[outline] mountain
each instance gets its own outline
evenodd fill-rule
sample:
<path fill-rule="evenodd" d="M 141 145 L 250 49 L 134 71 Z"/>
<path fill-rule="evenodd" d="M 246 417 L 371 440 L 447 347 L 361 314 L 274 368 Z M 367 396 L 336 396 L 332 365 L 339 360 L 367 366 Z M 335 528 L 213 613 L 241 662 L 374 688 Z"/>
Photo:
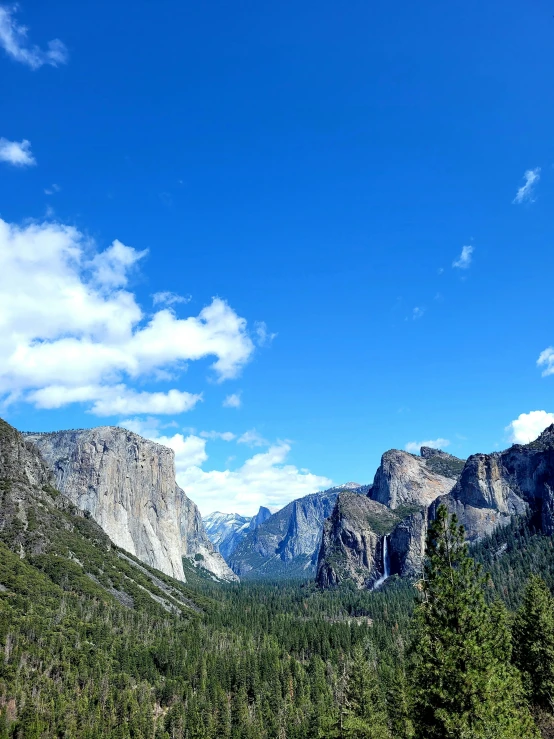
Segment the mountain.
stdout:
<path fill-rule="evenodd" d="M 295 500 L 271 516 L 243 538 L 229 559 L 230 566 L 241 578 L 284 577 L 295 577 L 308 578 L 314 576 L 316 560 L 325 520 L 332 512 L 338 495 L 345 487 L 341 486 Z M 368 489 L 354 483 L 348 483 L 346 489 L 364 491 Z"/>
<path fill-rule="evenodd" d="M 538 530 L 547 535 L 554 535 L 554 424 L 542 433 L 537 440 L 525 445 L 517 444 L 502 452 L 472 455 L 464 463 L 443 452 L 422 448 L 422 456 L 413 462 L 397 458 L 405 453 L 387 452 L 383 457 L 386 463 L 378 471 L 369 498 L 385 504 L 403 519 L 387 532 L 370 522 L 363 512 L 349 512 L 347 504 L 338 505 L 326 527 L 318 559 L 317 581 L 323 588 L 350 579 L 363 587 L 372 587 L 384 571 L 381 551 L 387 548 L 391 574 L 414 577 L 421 573 L 429 521 L 435 517 L 438 506 L 442 504 L 464 525 L 467 542 L 474 544 L 521 517 L 530 516 Z M 450 475 L 449 490 L 437 495 L 446 475 Z M 411 472 L 420 469 L 418 484 L 414 485 Z M 411 510 L 402 505 L 407 501 L 411 501 Z M 441 482 L 436 479 L 436 470 L 440 471 Z"/>
<path fill-rule="evenodd" d="M 262 506 L 254 517 L 247 517 L 231 513 L 214 512 L 203 518 L 203 522 L 209 539 L 224 558 L 227 561 L 245 536 L 251 531 L 255 530 L 258 526 L 270 517 L 271 513 L 268 508 Z"/>
<path fill-rule="evenodd" d="M 115 544 L 149 565 L 184 582 L 183 557 L 208 570 L 220 579 L 235 580 L 235 576 L 209 540 L 197 507 L 175 482 L 174 451 L 122 428 L 105 426 L 96 428 L 24 435 L 27 441 L 35 445 L 53 472 L 55 486 L 79 508 L 88 512 Z"/>
<path fill-rule="evenodd" d="M 342 492 L 339 496 L 330 519 L 325 523 L 321 546 L 318 553 L 316 579 L 321 587 L 333 586 L 345 581 L 352 581 L 359 587 L 373 587 L 389 572 L 407 574 L 418 570 L 425 544 L 426 524 L 426 511 L 433 501 L 449 493 L 456 484 L 456 480 L 464 465 L 464 461 L 442 451 L 423 446 L 420 457 L 400 450 L 389 450 L 383 454 L 372 484 L 363 498 Z M 419 522 L 423 516 L 425 524 Z"/>
<path fill-rule="evenodd" d="M 14 552 L 19 560 L 47 575 L 49 579 L 69 591 L 79 591 L 111 606 L 120 604 L 131 610 L 140 605 L 161 617 L 165 613 L 192 615 L 200 610 L 190 598 L 190 592 L 174 580 L 146 566 L 114 545 L 108 536 L 92 518 L 90 512 L 78 508 L 54 487 L 54 475 L 35 445 L 7 423 L 0 419 L 0 530 L 1 564 L 16 575 L 13 562 L 7 551 Z M 19 584 L 13 579 L 14 588 Z"/>
<path fill-rule="evenodd" d="M 371 499 L 393 509 L 406 505 L 428 505 L 439 496 L 449 492 L 455 483 L 457 475 L 452 474 L 458 464 L 461 472 L 464 463 L 451 455 L 424 447 L 420 457 L 400 450 L 389 450 L 382 455 L 381 463 L 375 475 L 370 494 Z M 443 464 L 438 467 L 437 460 L 443 460 Z"/>
<path fill-rule="evenodd" d="M 351 580 L 359 587 L 369 587 L 377 581 L 387 566 L 383 535 L 388 534 L 401 519 L 400 515 L 386 506 L 367 497 L 350 492 L 340 492 L 331 515 L 325 522 L 318 561 L 317 576 L 319 585 L 323 587 L 331 587 L 347 579 Z"/>

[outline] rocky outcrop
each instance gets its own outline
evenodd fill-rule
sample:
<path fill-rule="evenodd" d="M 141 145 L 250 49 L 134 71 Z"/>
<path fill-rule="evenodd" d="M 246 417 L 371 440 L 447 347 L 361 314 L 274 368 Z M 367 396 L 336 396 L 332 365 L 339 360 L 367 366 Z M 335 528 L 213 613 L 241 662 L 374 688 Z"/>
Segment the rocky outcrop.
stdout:
<path fill-rule="evenodd" d="M 27 441 L 36 445 L 46 462 L 52 470 L 56 487 L 80 509 L 88 511 L 115 544 L 150 565 L 175 578 L 185 580 L 182 557 L 202 556 L 196 560 L 219 577 L 234 578 L 219 553 L 215 551 L 205 532 L 197 507 L 175 483 L 174 451 L 122 428 L 105 426 L 91 429 L 25 435 Z"/>
<path fill-rule="evenodd" d="M 456 483 L 451 471 L 457 464 L 464 465 L 461 461 L 451 455 L 424 447 L 424 456 L 419 457 L 400 450 L 390 450 L 383 454 L 380 466 L 376 472 L 370 496 L 374 500 L 393 509 L 409 505 L 428 505 L 438 497 L 449 492 Z M 442 465 L 436 463 L 440 460 Z"/>
<path fill-rule="evenodd" d="M 501 526 L 507 525 L 514 517 L 531 513 L 542 532 L 548 535 L 554 534 L 554 424 L 528 445 L 514 445 L 501 453 L 475 454 L 468 458 L 458 479 L 454 480 L 461 461 L 440 451 L 423 448 L 421 459 L 395 451 L 386 453 L 369 495 L 373 499 L 381 498 L 402 519 L 394 526 L 387 539 L 391 573 L 416 578 L 422 571 L 428 523 L 435 517 L 438 506 L 444 504 L 464 527 L 467 540 L 471 543 L 477 542 Z M 319 583 L 325 586 L 344 580 L 325 574 L 324 561 L 337 547 L 347 549 L 350 541 L 352 549 L 351 579 L 362 587 L 373 581 L 377 566 L 368 554 L 364 560 L 359 557 L 359 538 L 367 534 L 367 522 L 362 510 L 348 518 L 349 536 L 333 542 L 333 536 L 340 537 L 340 530 L 327 522 L 325 529 L 330 538 L 320 552 Z M 435 491 L 448 478 L 451 489 L 438 497 Z M 407 508 L 406 501 L 419 502 L 414 511 Z M 347 563 L 350 556 L 346 553 L 342 557 Z M 437 484 L 437 470 L 441 479 Z M 331 520 L 339 514 L 335 511 Z"/>
<path fill-rule="evenodd" d="M 260 506 L 257 514 L 251 518 L 248 528 L 249 531 L 254 531 L 262 524 L 272 515 L 270 510 L 264 506 Z"/>
<path fill-rule="evenodd" d="M 344 491 L 338 497 L 332 515 L 325 521 L 318 561 L 316 580 L 321 587 L 332 587 L 348 580 L 354 582 L 358 588 L 369 588 L 374 586 L 386 572 L 386 545 L 385 538 L 393 529 L 399 518 L 397 514 L 389 508 L 364 496 Z"/>
<path fill-rule="evenodd" d="M 203 518 L 203 522 L 209 539 L 227 562 L 247 534 L 257 528 L 272 515 L 268 508 L 261 506 L 257 514 L 251 518 L 231 513 L 214 512 Z"/>
<path fill-rule="evenodd" d="M 343 486 L 296 499 L 271 516 L 243 539 L 231 556 L 229 562 L 233 570 L 242 577 L 310 577 L 314 575 L 324 522 L 333 510 L 337 497 Z"/>

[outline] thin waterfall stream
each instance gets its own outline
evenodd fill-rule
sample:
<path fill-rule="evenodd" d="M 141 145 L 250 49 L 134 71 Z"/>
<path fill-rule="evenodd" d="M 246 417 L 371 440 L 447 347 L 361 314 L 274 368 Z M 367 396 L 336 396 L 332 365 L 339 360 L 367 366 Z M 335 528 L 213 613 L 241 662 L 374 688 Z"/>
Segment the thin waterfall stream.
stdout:
<path fill-rule="evenodd" d="M 383 539 L 383 550 L 382 554 L 383 560 L 383 573 L 381 577 L 375 582 L 372 589 L 376 590 L 387 580 L 390 575 L 390 560 L 388 550 L 388 540 L 386 534 Z"/>

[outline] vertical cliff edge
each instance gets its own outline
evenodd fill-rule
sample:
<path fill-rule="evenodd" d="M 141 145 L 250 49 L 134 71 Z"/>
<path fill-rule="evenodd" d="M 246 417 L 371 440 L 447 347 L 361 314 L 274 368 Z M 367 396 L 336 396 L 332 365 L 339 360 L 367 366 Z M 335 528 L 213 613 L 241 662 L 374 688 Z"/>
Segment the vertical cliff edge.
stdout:
<path fill-rule="evenodd" d="M 88 511 L 114 543 L 148 564 L 177 579 L 185 580 L 182 558 L 186 557 L 221 579 L 230 580 L 237 579 L 208 538 L 198 509 L 175 482 L 174 451 L 122 428 L 103 426 L 97 428 L 25 435 L 26 440 L 36 446 L 53 473 L 56 487 L 79 508 Z"/>

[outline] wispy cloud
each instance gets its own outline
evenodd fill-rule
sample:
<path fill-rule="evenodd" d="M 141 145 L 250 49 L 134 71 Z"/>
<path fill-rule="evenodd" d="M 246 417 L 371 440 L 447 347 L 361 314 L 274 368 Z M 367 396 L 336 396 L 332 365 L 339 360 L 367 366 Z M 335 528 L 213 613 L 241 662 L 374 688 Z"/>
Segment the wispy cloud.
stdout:
<path fill-rule="evenodd" d="M 18 24 L 14 16 L 18 9 L 17 5 L 0 6 L 0 45 L 11 58 L 35 70 L 45 65 L 56 67 L 67 62 L 68 58 L 68 52 L 66 47 L 59 39 L 49 40 L 47 50 L 42 50 L 39 46 L 29 44 L 27 36 L 28 31 L 27 27 Z"/>
<path fill-rule="evenodd" d="M 452 263 L 452 268 L 464 269 L 468 269 L 471 265 L 474 249 L 473 245 L 466 245 L 462 247 L 460 257 Z"/>
<path fill-rule="evenodd" d="M 237 439 L 237 443 L 241 444 L 245 444 L 251 447 L 269 446 L 271 444 L 257 432 L 255 428 L 244 433 Z"/>
<path fill-rule="evenodd" d="M 170 306 L 174 304 L 181 303 L 188 303 L 192 299 L 191 296 L 183 296 L 173 293 L 169 291 L 161 291 L 163 292 L 158 292 L 152 295 L 153 305 L 161 305 Z"/>
<path fill-rule="evenodd" d="M 433 440 L 415 441 L 408 442 L 405 446 L 405 450 L 412 453 L 419 453 L 420 449 L 424 446 L 429 447 L 435 449 L 442 449 L 450 445 L 450 440 L 442 438 L 438 438 Z"/>
<path fill-rule="evenodd" d="M 412 319 L 415 320 L 420 319 L 425 313 L 426 309 L 422 307 L 417 306 L 413 308 L 412 315 Z"/>
<path fill-rule="evenodd" d="M 233 441 L 236 437 L 235 433 L 229 432 L 205 431 L 200 432 L 200 437 L 210 440 L 222 440 L 228 442 Z"/>
<path fill-rule="evenodd" d="M 268 331 L 266 323 L 262 321 L 254 323 L 254 326 L 256 338 L 256 343 L 260 346 L 265 346 L 270 344 L 274 339 L 278 335 L 275 333 L 271 333 Z"/>
<path fill-rule="evenodd" d="M 554 347 L 551 346 L 544 350 L 540 355 L 537 361 L 537 365 L 544 368 L 542 372 L 542 376 L 554 375 Z"/>
<path fill-rule="evenodd" d="M 525 444 L 535 440 L 547 427 L 554 423 L 554 414 L 541 410 L 520 414 L 518 418 L 512 421 L 505 429 L 510 432 L 510 440 L 515 443 Z"/>
<path fill-rule="evenodd" d="M 524 184 L 519 188 L 513 201 L 513 204 L 521 204 L 525 202 L 534 202 L 534 186 L 539 181 L 541 169 L 540 167 L 535 168 L 527 171 L 524 174 Z"/>
<path fill-rule="evenodd" d="M 52 195 L 59 192 L 61 190 L 60 186 L 54 183 L 50 186 L 44 189 L 44 193 L 47 195 Z"/>
<path fill-rule="evenodd" d="M 234 393 L 227 396 L 222 403 L 223 407 L 232 408 L 238 408 L 242 406 L 241 393 Z"/>
<path fill-rule="evenodd" d="M 29 141 L 25 139 L 19 142 L 15 141 L 11 141 L 5 138 L 0 138 L 0 161 L 6 162 L 14 166 L 21 167 L 36 165 L 36 161 L 31 152 L 31 145 Z"/>

